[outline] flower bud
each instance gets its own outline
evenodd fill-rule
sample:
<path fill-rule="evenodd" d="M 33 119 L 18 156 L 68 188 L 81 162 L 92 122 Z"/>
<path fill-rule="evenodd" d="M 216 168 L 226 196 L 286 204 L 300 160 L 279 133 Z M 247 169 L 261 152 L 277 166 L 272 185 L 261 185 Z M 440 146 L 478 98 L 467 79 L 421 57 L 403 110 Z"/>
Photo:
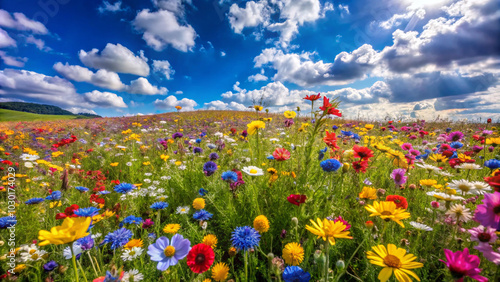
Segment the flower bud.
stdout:
<path fill-rule="evenodd" d="M 336 267 L 340 270 L 344 269 L 345 267 L 345 262 L 342 260 L 338 260 L 336 263 Z"/>
<path fill-rule="evenodd" d="M 438 209 L 440 207 L 440 203 L 437 201 L 433 201 L 432 200 L 431 205 L 434 209 Z"/>
<path fill-rule="evenodd" d="M 62 274 L 63 274 L 67 271 L 68 267 L 66 266 L 60 265 L 58 269 L 58 272 Z"/>
<path fill-rule="evenodd" d="M 408 188 L 411 190 L 415 190 L 417 188 L 415 184 L 410 184 Z"/>
<path fill-rule="evenodd" d="M 373 228 L 374 224 L 373 222 L 369 220 L 370 221 L 366 221 L 365 224 L 365 226 L 370 229 L 371 228 Z"/>
<path fill-rule="evenodd" d="M 269 253 L 267 256 L 270 261 L 274 259 L 274 254 L 273 253 Z"/>
<path fill-rule="evenodd" d="M 298 226 L 298 219 L 295 217 L 294 217 L 291 219 L 293 223 L 297 226 Z"/>
<path fill-rule="evenodd" d="M 377 190 L 377 196 L 381 197 L 385 195 L 386 191 L 385 189 L 380 188 L 378 189 Z"/>

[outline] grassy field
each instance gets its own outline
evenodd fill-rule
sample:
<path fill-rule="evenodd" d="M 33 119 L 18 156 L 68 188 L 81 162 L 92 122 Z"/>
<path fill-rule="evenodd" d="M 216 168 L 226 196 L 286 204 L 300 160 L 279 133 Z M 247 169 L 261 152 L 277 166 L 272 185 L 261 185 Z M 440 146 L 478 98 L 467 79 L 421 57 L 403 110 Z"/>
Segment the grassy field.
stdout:
<path fill-rule="evenodd" d="M 74 119 L 78 117 L 76 116 L 64 115 L 48 115 L 36 114 L 24 112 L 8 110 L 4 109 L 0 109 L 0 122 L 9 121 L 33 121 L 56 120 L 63 120 Z"/>

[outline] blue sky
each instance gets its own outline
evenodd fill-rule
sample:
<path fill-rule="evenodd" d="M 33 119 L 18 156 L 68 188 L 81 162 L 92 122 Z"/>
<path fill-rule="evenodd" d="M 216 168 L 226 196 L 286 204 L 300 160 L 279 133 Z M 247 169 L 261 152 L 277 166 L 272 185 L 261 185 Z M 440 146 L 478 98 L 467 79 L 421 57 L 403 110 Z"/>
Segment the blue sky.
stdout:
<path fill-rule="evenodd" d="M 310 106 L 302 97 L 319 92 L 342 101 L 341 108 L 345 116 L 373 118 L 450 118 L 454 119 L 500 117 L 500 87 L 499 83 L 500 49 L 500 4 L 494 0 L 396 0 L 382 1 L 260 0 L 256 1 L 200 0 L 105 1 L 51 0 L 37 2 L 22 0 L 14 1 L 0 0 L 0 101 L 22 101 L 53 104 L 75 112 L 91 112 L 106 116 L 116 116 L 172 112 L 177 104 L 187 110 L 200 109 L 245 110 L 256 101 L 262 101 L 267 108 L 276 112 L 300 107 L 307 110 Z"/>

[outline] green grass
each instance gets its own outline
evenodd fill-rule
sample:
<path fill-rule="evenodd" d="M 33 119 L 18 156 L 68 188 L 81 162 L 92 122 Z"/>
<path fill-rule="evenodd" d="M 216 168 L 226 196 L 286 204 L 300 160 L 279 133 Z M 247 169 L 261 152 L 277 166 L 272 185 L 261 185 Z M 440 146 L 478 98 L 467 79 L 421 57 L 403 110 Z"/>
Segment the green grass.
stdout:
<path fill-rule="evenodd" d="M 56 120 L 63 120 L 74 119 L 78 117 L 79 116 L 73 115 L 75 116 L 65 115 L 50 115 L 36 114 L 24 112 L 8 110 L 4 109 L 0 109 L 0 122 L 7 121 L 33 121 Z"/>

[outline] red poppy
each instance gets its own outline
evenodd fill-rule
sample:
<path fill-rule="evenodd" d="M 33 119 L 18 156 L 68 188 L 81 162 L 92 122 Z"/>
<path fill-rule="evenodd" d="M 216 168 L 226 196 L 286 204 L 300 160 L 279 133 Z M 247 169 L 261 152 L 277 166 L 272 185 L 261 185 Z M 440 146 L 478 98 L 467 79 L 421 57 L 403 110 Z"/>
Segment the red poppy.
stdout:
<path fill-rule="evenodd" d="M 497 171 L 494 176 L 488 177 L 484 177 L 484 181 L 488 183 L 496 192 L 500 192 L 500 171 Z"/>
<path fill-rule="evenodd" d="M 304 98 L 302 98 L 310 101 L 315 101 L 321 98 L 320 93 L 316 94 L 318 95 L 305 95 L 307 96 Z"/>
<path fill-rule="evenodd" d="M 368 168 L 368 161 L 366 160 L 360 160 L 352 163 L 352 166 L 354 170 L 358 173 L 360 172 L 365 173 L 367 168 Z"/>
<path fill-rule="evenodd" d="M 328 147 L 336 149 L 340 149 L 339 148 L 337 145 L 337 138 L 335 132 L 330 133 L 327 129 L 326 131 L 326 135 L 323 139 L 323 140 L 326 144 Z"/>
<path fill-rule="evenodd" d="M 332 103 L 331 105 L 328 98 L 324 96 L 323 99 L 323 106 L 320 107 L 320 110 L 325 111 L 327 111 L 331 106 L 332 108 Z"/>
<path fill-rule="evenodd" d="M 289 202 L 295 205 L 300 206 L 300 204 L 302 204 L 306 201 L 307 197 L 306 195 L 292 194 L 288 196 L 287 199 Z"/>
<path fill-rule="evenodd" d="M 453 151 L 447 150 L 445 151 L 444 152 L 443 150 L 442 155 L 448 158 L 452 156 L 453 155 Z"/>
<path fill-rule="evenodd" d="M 392 124 L 394 122 L 392 121 L 388 121 L 389 124 Z"/>
<path fill-rule="evenodd" d="M 75 204 L 72 205 L 66 208 L 65 209 L 64 213 L 60 213 L 56 214 L 56 219 L 63 219 L 67 217 L 76 217 L 78 216 L 74 214 L 74 210 L 75 211 L 79 209 L 79 206 Z"/>
<path fill-rule="evenodd" d="M 400 208 L 407 209 L 408 205 L 406 198 L 402 196 L 396 195 L 390 195 L 386 196 L 386 201 L 391 201 L 395 203 L 397 208 Z"/>
<path fill-rule="evenodd" d="M 490 118 L 488 118 L 487 121 L 488 124 L 492 122 L 492 119 Z"/>
<path fill-rule="evenodd" d="M 461 159 L 455 158 L 452 159 L 451 160 L 450 158 L 449 163 L 452 168 L 454 168 L 459 165 L 462 164 L 462 161 L 459 160 Z"/>
<path fill-rule="evenodd" d="M 208 270 L 212 265 L 214 261 L 215 257 L 213 249 L 209 246 L 205 244 L 201 243 L 200 244 L 194 245 L 187 255 L 187 264 L 191 270 L 195 273 L 202 273 Z"/>
<path fill-rule="evenodd" d="M 280 161 L 288 160 L 290 157 L 290 152 L 284 148 L 276 148 L 274 152 L 273 151 L 273 156 L 275 160 Z"/>
<path fill-rule="evenodd" d="M 337 109 L 333 107 L 328 109 L 328 114 L 335 115 L 339 117 L 342 117 L 342 113 L 339 113 L 341 112 Z"/>
<path fill-rule="evenodd" d="M 374 156 L 373 153 L 374 152 L 367 147 L 365 147 L 356 145 L 355 144 L 353 148 L 354 152 L 354 157 L 358 157 L 362 159 L 368 159 Z"/>

